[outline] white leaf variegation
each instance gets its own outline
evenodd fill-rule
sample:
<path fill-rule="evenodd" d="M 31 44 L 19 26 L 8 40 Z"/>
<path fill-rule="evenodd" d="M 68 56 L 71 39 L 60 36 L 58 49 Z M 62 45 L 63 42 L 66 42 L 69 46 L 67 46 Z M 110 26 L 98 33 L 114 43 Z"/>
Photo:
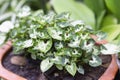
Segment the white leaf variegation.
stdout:
<path fill-rule="evenodd" d="M 61 35 L 63 32 L 57 28 L 49 27 L 48 30 L 49 35 L 53 38 L 58 40 L 62 40 L 62 36 Z"/>
<path fill-rule="evenodd" d="M 91 52 L 93 48 L 94 44 L 93 42 L 90 42 L 88 45 L 86 41 L 85 40 L 82 48 L 83 49 L 87 51 L 85 52 Z"/>
<path fill-rule="evenodd" d="M 80 51 L 76 49 L 73 49 L 71 52 L 72 56 L 76 57 L 80 57 L 82 55 Z"/>
<path fill-rule="evenodd" d="M 78 26 L 77 28 L 76 26 L 75 33 L 79 32 L 84 29 L 84 26 Z"/>
<path fill-rule="evenodd" d="M 50 60 L 52 61 L 52 62 L 58 65 L 62 65 L 62 66 L 66 65 L 69 61 L 68 59 L 63 57 L 57 57 L 59 56 L 56 57 Z"/>
<path fill-rule="evenodd" d="M 45 42 L 46 41 L 40 40 L 38 41 L 38 45 L 33 48 L 36 50 L 40 50 L 42 52 L 46 53 L 52 46 L 52 40 L 49 40 Z"/>
<path fill-rule="evenodd" d="M 73 76 L 75 76 L 77 69 L 76 63 L 71 63 L 71 65 L 66 65 L 65 67 L 68 72 Z"/>
<path fill-rule="evenodd" d="M 102 64 L 102 60 L 97 56 L 96 55 L 92 55 L 92 60 L 89 61 L 89 65 L 93 67 L 96 67 Z"/>
<path fill-rule="evenodd" d="M 71 25 L 75 26 L 78 25 L 84 25 L 84 22 L 81 20 L 78 20 L 71 22 Z"/>
<path fill-rule="evenodd" d="M 80 35 L 81 39 L 85 40 L 85 39 L 89 38 L 89 34 L 85 34 L 85 35 L 82 34 Z"/>
<path fill-rule="evenodd" d="M 32 31 L 34 32 L 29 35 L 31 39 L 32 38 L 37 38 L 38 33 L 34 30 Z"/>
<path fill-rule="evenodd" d="M 80 64 L 77 70 L 80 74 L 84 74 L 85 73 L 84 69 Z"/>
<path fill-rule="evenodd" d="M 32 12 L 30 11 L 29 13 L 29 8 L 26 7 L 26 8 L 21 11 L 19 15 L 19 18 L 15 23 L 19 24 L 9 32 L 10 37 L 13 41 L 14 50 L 18 53 L 22 52 L 20 51 L 25 51 L 29 53 L 33 59 L 41 59 L 42 61 L 40 65 L 42 72 L 44 72 L 50 69 L 53 65 L 57 67 L 60 70 L 64 70 L 64 69 L 74 77 L 77 71 L 81 74 L 84 74 L 85 72 L 82 66 L 84 65 L 82 64 L 88 64 L 92 66 L 92 67 L 96 67 L 102 64 L 101 60 L 98 56 L 103 48 L 103 44 L 99 45 L 96 45 L 95 41 L 90 37 L 90 34 L 94 34 L 93 35 L 97 34 L 98 39 L 99 40 L 103 40 L 104 36 L 105 38 L 104 34 L 98 34 L 97 33 L 86 26 L 83 21 L 78 20 L 74 20 L 70 19 L 70 14 L 66 12 L 59 14 L 49 13 L 45 15 L 44 14 L 43 12 L 39 11 Z M 111 50 L 115 52 L 118 52 L 116 47 L 112 46 L 111 46 L 110 51 L 109 49 L 108 53 L 112 51 Z M 68 2 L 74 0 L 67 0 Z M 105 44 L 104 46 L 107 50 L 108 48 L 107 49 Z M 62 0 L 54 0 L 56 1 L 60 1 Z M 3 30 L 0 27 L 1 31 Z M 3 32 L 5 32 L 4 29 Z M 115 49 L 111 49 L 111 48 L 113 48 Z M 63 1 L 67 1 L 65 0 L 64 0 Z M 110 48 L 110 45 L 108 45 L 109 46 Z"/>
<path fill-rule="evenodd" d="M 100 53 L 99 49 L 96 47 L 93 48 L 93 53 L 91 54 L 95 55 L 99 55 Z"/>
<path fill-rule="evenodd" d="M 62 42 L 56 42 L 55 44 L 55 48 L 58 50 L 63 48 L 64 46 Z"/>
<path fill-rule="evenodd" d="M 27 16 L 30 15 L 31 11 L 30 13 L 30 7 L 28 6 L 23 6 L 23 7 L 19 13 L 18 12 L 18 17 L 22 18 Z"/>
<path fill-rule="evenodd" d="M 107 54 L 105 55 L 109 54 L 113 54 L 118 53 L 120 52 L 120 46 L 113 44 L 108 43 L 103 45 L 106 49 L 102 50 L 101 53 L 103 54 Z"/>
<path fill-rule="evenodd" d="M 81 40 L 79 36 L 75 36 L 77 37 L 73 37 L 75 38 L 69 42 L 71 43 L 68 43 L 68 46 L 73 47 L 79 47 Z"/>
<path fill-rule="evenodd" d="M 33 45 L 33 41 L 30 39 L 31 40 L 27 40 L 23 42 L 23 47 L 26 48 L 31 47 Z"/>
<path fill-rule="evenodd" d="M 68 20 L 70 17 L 70 13 L 66 12 L 64 12 L 62 13 L 57 15 L 56 18 L 58 20 Z"/>
<path fill-rule="evenodd" d="M 95 35 L 99 38 L 96 40 L 102 40 L 106 38 L 107 34 L 103 32 L 100 32 Z"/>
<path fill-rule="evenodd" d="M 0 26 L 0 32 L 8 33 L 10 30 L 14 28 L 14 26 L 12 22 L 10 21 L 7 21 L 3 22 Z"/>
<path fill-rule="evenodd" d="M 68 22 L 61 22 L 57 24 L 59 27 L 64 28 L 70 26 L 70 23 Z"/>
<path fill-rule="evenodd" d="M 51 60 L 47 59 L 49 58 L 42 60 L 40 67 L 41 71 L 44 72 L 51 68 L 53 65 L 53 63 L 49 61 Z"/>

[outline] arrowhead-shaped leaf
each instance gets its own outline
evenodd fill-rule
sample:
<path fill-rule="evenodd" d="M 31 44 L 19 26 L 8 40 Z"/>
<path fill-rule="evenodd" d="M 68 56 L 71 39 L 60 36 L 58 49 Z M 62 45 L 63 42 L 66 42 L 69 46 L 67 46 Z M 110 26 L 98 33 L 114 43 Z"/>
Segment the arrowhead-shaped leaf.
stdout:
<path fill-rule="evenodd" d="M 39 42 L 38 40 L 38 45 L 33 48 L 36 50 L 40 50 L 42 52 L 47 53 L 45 52 L 49 51 L 52 46 L 52 40 L 49 40 L 45 42 L 46 41 L 41 40 Z"/>
<path fill-rule="evenodd" d="M 51 68 L 53 65 L 52 61 L 51 63 L 50 60 L 48 58 L 46 59 L 41 62 L 40 68 L 42 72 L 44 72 Z"/>
<path fill-rule="evenodd" d="M 98 56 L 92 55 L 92 60 L 89 61 L 89 65 L 93 67 L 96 67 L 102 64 L 102 61 Z"/>
<path fill-rule="evenodd" d="M 71 65 L 66 65 L 65 67 L 68 72 L 73 76 L 75 76 L 77 69 L 77 67 L 75 63 L 71 63 Z"/>

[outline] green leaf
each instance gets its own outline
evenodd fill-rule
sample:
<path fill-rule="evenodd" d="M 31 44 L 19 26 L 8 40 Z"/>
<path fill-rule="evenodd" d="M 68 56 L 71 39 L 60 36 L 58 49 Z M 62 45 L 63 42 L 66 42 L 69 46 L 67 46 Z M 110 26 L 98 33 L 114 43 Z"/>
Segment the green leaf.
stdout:
<path fill-rule="evenodd" d="M 105 49 L 101 50 L 101 53 L 104 54 L 115 54 L 120 52 L 120 46 L 118 45 L 113 44 L 109 43 L 103 45 Z"/>
<path fill-rule="evenodd" d="M 104 0 L 91 0 L 93 1 L 89 0 L 84 0 L 84 2 L 89 8 L 93 10 L 97 17 L 101 14 L 101 12 L 105 10 Z"/>
<path fill-rule="evenodd" d="M 59 13 L 66 11 L 69 11 L 70 12 L 73 19 L 79 19 L 80 21 L 80 19 L 84 21 L 87 25 L 89 25 L 93 27 L 95 27 L 95 20 L 94 13 L 85 5 L 80 2 L 78 2 L 74 0 L 52 0 L 53 6 L 56 12 Z"/>
<path fill-rule="evenodd" d="M 42 61 L 40 65 L 40 68 L 42 72 L 44 72 L 51 68 L 53 65 L 52 61 L 51 63 L 50 60 L 47 58 L 43 60 Z"/>
<path fill-rule="evenodd" d="M 84 72 L 85 72 L 83 67 L 79 65 L 79 66 L 77 70 L 80 74 L 84 74 Z"/>
<path fill-rule="evenodd" d="M 102 32 L 99 32 L 95 35 L 99 38 L 97 39 L 98 41 L 106 39 L 107 35 L 106 33 L 101 31 Z"/>
<path fill-rule="evenodd" d="M 73 56 L 71 55 L 72 49 L 68 48 L 64 48 L 60 50 L 55 54 L 61 56 L 67 55 L 65 56 Z"/>
<path fill-rule="evenodd" d="M 13 41 L 14 49 L 19 52 L 23 51 L 27 52 L 24 54 L 28 55 L 30 54 L 32 58 L 37 59 L 43 60 L 40 67 L 43 73 L 49 69 L 54 65 L 55 66 L 59 69 L 61 70 L 64 69 L 73 76 L 76 74 L 77 70 L 79 70 L 79 72 L 83 74 L 84 72 L 82 68 L 77 68 L 78 64 L 79 63 L 84 64 L 88 64 L 89 60 L 92 59 L 93 52 L 94 46 L 97 46 L 99 51 L 101 51 L 101 45 L 95 45 L 95 41 L 93 41 L 89 35 L 92 33 L 93 33 L 93 35 L 97 34 L 97 36 L 103 39 L 104 35 L 103 37 L 100 33 L 99 35 L 94 31 L 82 22 L 84 21 L 77 20 L 73 20 L 68 17 L 70 17 L 68 13 L 64 13 L 58 14 L 60 15 L 55 14 L 54 17 L 48 15 L 52 15 L 53 14 L 45 15 L 40 13 L 32 15 L 33 12 L 31 12 L 31 14 L 25 17 L 21 18 L 20 17 L 16 23 L 17 27 L 11 30 L 10 35 L 8 34 L 12 40 Z M 94 60 L 97 60 L 93 58 L 94 59 L 89 62 L 96 62 L 98 63 L 93 63 L 94 65 L 98 65 L 99 62 Z"/>
<path fill-rule="evenodd" d="M 4 42 L 6 38 L 6 34 L 0 32 L 0 44 L 1 46 Z"/>
<path fill-rule="evenodd" d="M 47 29 L 49 34 L 53 39 L 62 40 L 62 36 L 60 35 L 64 32 L 58 28 L 54 27 L 50 27 L 48 28 Z"/>
<path fill-rule="evenodd" d="M 63 48 L 64 46 L 65 45 L 61 42 L 55 42 L 54 47 L 55 45 L 55 49 L 59 50 Z"/>
<path fill-rule="evenodd" d="M 93 67 L 96 67 L 102 64 L 102 60 L 97 56 L 96 55 L 92 55 L 92 60 L 89 61 L 89 65 Z"/>
<path fill-rule="evenodd" d="M 71 52 L 73 57 L 80 57 L 82 54 L 81 50 L 73 49 Z"/>
<path fill-rule="evenodd" d="M 80 36 L 73 36 L 73 40 L 70 41 L 70 43 L 68 43 L 68 46 L 74 48 L 79 47 L 81 40 Z M 85 37 L 85 36 L 84 35 L 84 37 Z"/>
<path fill-rule="evenodd" d="M 96 18 L 96 25 L 95 29 L 98 30 L 102 21 L 106 11 L 105 9 L 104 0 L 91 0 L 93 1 L 89 0 L 84 0 L 84 3 L 91 9 L 92 9 L 95 14 Z"/>
<path fill-rule="evenodd" d="M 32 53 L 31 56 L 32 59 L 36 60 L 36 55 Z"/>
<path fill-rule="evenodd" d="M 30 31 L 30 38 L 36 39 L 37 38 L 46 39 L 50 39 L 50 37 L 47 32 L 47 30 L 39 30 L 41 32 L 36 31 L 38 30 L 33 29 Z"/>
<path fill-rule="evenodd" d="M 94 44 L 91 40 L 91 42 L 88 43 L 90 44 L 87 44 L 87 40 L 86 42 L 85 40 L 82 46 L 82 49 L 86 51 L 87 53 L 92 51 Z"/>
<path fill-rule="evenodd" d="M 40 50 L 40 51 L 45 53 L 50 50 L 50 49 L 52 46 L 52 40 L 48 40 L 44 41 L 43 40 L 39 40 L 37 46 L 34 47 L 35 50 Z"/>
<path fill-rule="evenodd" d="M 62 22 L 69 20 L 70 18 L 70 13 L 68 12 L 63 12 L 59 14 L 55 17 L 57 19 L 55 20 L 64 21 Z"/>
<path fill-rule="evenodd" d="M 61 65 L 56 64 L 56 66 L 59 70 L 63 70 L 63 66 Z"/>
<path fill-rule="evenodd" d="M 117 25 L 109 25 L 102 28 L 101 30 L 107 33 L 108 34 L 107 39 L 109 41 L 113 41 L 120 33 L 120 25 L 119 24 Z"/>
<path fill-rule="evenodd" d="M 32 39 L 28 39 L 30 40 L 27 40 L 23 42 L 23 46 L 21 47 L 26 48 L 33 46 L 33 42 Z"/>
<path fill-rule="evenodd" d="M 119 36 L 117 36 L 115 40 L 114 39 L 113 43 L 116 44 L 120 45 L 120 33 Z"/>
<path fill-rule="evenodd" d="M 103 20 L 102 23 L 102 27 L 110 25 L 117 24 L 118 22 L 117 18 L 113 15 L 108 14 L 110 15 L 106 15 Z"/>
<path fill-rule="evenodd" d="M 54 57 L 56 58 L 51 59 L 52 62 L 59 65 L 64 65 L 62 66 L 66 65 L 69 61 L 67 58 L 59 56 Z"/>
<path fill-rule="evenodd" d="M 105 10 L 101 11 L 101 14 L 97 17 L 96 24 L 96 28 L 94 29 L 99 30 L 101 27 L 102 23 L 104 19 L 104 16 L 106 11 Z"/>
<path fill-rule="evenodd" d="M 93 53 L 91 54 L 95 55 L 99 55 L 100 53 L 99 49 L 96 47 L 93 48 Z"/>
<path fill-rule="evenodd" d="M 75 76 L 77 69 L 76 63 L 71 63 L 71 65 L 66 65 L 65 67 L 68 72 L 73 76 Z"/>
<path fill-rule="evenodd" d="M 110 11 L 118 17 L 120 21 L 120 8 L 119 10 L 120 7 L 119 0 L 105 0 L 105 2 Z"/>

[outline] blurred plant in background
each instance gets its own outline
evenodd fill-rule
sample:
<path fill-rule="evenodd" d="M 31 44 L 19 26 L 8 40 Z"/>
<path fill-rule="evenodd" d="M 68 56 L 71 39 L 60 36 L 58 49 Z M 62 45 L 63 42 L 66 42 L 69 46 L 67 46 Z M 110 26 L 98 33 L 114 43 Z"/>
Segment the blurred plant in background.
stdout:
<path fill-rule="evenodd" d="M 1 77 L 0 80 L 3 80 Z"/>
<path fill-rule="evenodd" d="M 93 28 L 95 30 L 101 30 L 107 33 L 108 35 L 107 39 L 109 42 L 118 43 L 116 44 L 120 43 L 120 12 L 119 7 L 120 9 L 119 0 L 0 0 L 0 24 L 2 25 L 4 21 L 8 20 L 12 22 L 14 25 L 14 22 L 16 18 L 16 13 L 20 12 L 23 7 L 23 6 L 27 6 L 27 11 L 29 6 L 30 10 L 30 11 L 34 11 L 40 9 L 42 9 L 44 12 L 45 13 L 49 12 L 51 10 L 55 11 L 57 13 L 66 12 L 66 11 L 71 13 L 71 17 L 74 19 L 79 20 L 83 20 L 87 26 Z M 4 40 L 3 39 L 3 33 L 0 33 L 1 36 L 2 34 L 2 39 L 0 36 L 0 39 Z"/>
<path fill-rule="evenodd" d="M 120 43 L 120 23 L 119 25 L 120 21 L 120 12 L 119 8 L 120 8 L 119 0 L 52 0 L 52 4 L 54 8 L 57 13 L 60 13 L 64 11 L 70 11 L 72 15 L 73 18 L 76 19 L 80 19 L 84 21 L 87 25 L 92 27 L 95 30 L 101 30 L 107 33 L 108 35 L 107 40 L 114 43 Z"/>
<path fill-rule="evenodd" d="M 41 9 L 46 13 L 48 10 L 47 5 L 48 7 L 47 2 L 50 0 L 0 0 L 0 23 L 7 19 L 11 19 L 9 18 L 13 19 L 13 16 L 15 16 L 15 13 L 19 13 L 17 12 L 22 9 L 23 6 L 29 6 L 33 11 L 36 10 Z"/>
<path fill-rule="evenodd" d="M 23 17 L 27 15 L 29 15 L 30 12 L 33 11 L 41 9 L 45 12 L 43 13 L 47 13 L 47 10 L 48 12 L 50 8 L 48 2 L 49 4 L 49 0 L 0 0 L 0 45 L 3 43 L 7 36 L 6 35 L 9 31 L 10 29 L 14 28 L 14 24 L 17 16 L 22 16 L 20 17 L 24 16 Z"/>

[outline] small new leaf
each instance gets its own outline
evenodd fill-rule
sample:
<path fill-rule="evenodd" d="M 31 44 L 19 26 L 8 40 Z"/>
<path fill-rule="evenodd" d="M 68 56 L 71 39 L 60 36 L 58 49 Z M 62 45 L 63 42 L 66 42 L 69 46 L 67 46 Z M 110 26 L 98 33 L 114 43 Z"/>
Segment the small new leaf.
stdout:
<path fill-rule="evenodd" d="M 102 60 L 97 56 L 96 55 L 92 55 L 92 60 L 89 61 L 89 65 L 93 67 L 96 67 L 102 64 Z"/>
<path fill-rule="evenodd" d="M 35 60 L 36 60 L 36 55 L 35 54 L 31 54 L 31 58 Z"/>
<path fill-rule="evenodd" d="M 63 66 L 61 65 L 56 65 L 57 69 L 62 70 L 63 70 Z"/>
<path fill-rule="evenodd" d="M 85 72 L 83 67 L 79 65 L 79 66 L 77 70 L 80 74 L 84 74 L 84 72 Z"/>
<path fill-rule="evenodd" d="M 68 72 L 73 76 L 75 76 L 77 69 L 76 63 L 71 63 L 70 65 L 66 65 L 65 67 Z"/>

